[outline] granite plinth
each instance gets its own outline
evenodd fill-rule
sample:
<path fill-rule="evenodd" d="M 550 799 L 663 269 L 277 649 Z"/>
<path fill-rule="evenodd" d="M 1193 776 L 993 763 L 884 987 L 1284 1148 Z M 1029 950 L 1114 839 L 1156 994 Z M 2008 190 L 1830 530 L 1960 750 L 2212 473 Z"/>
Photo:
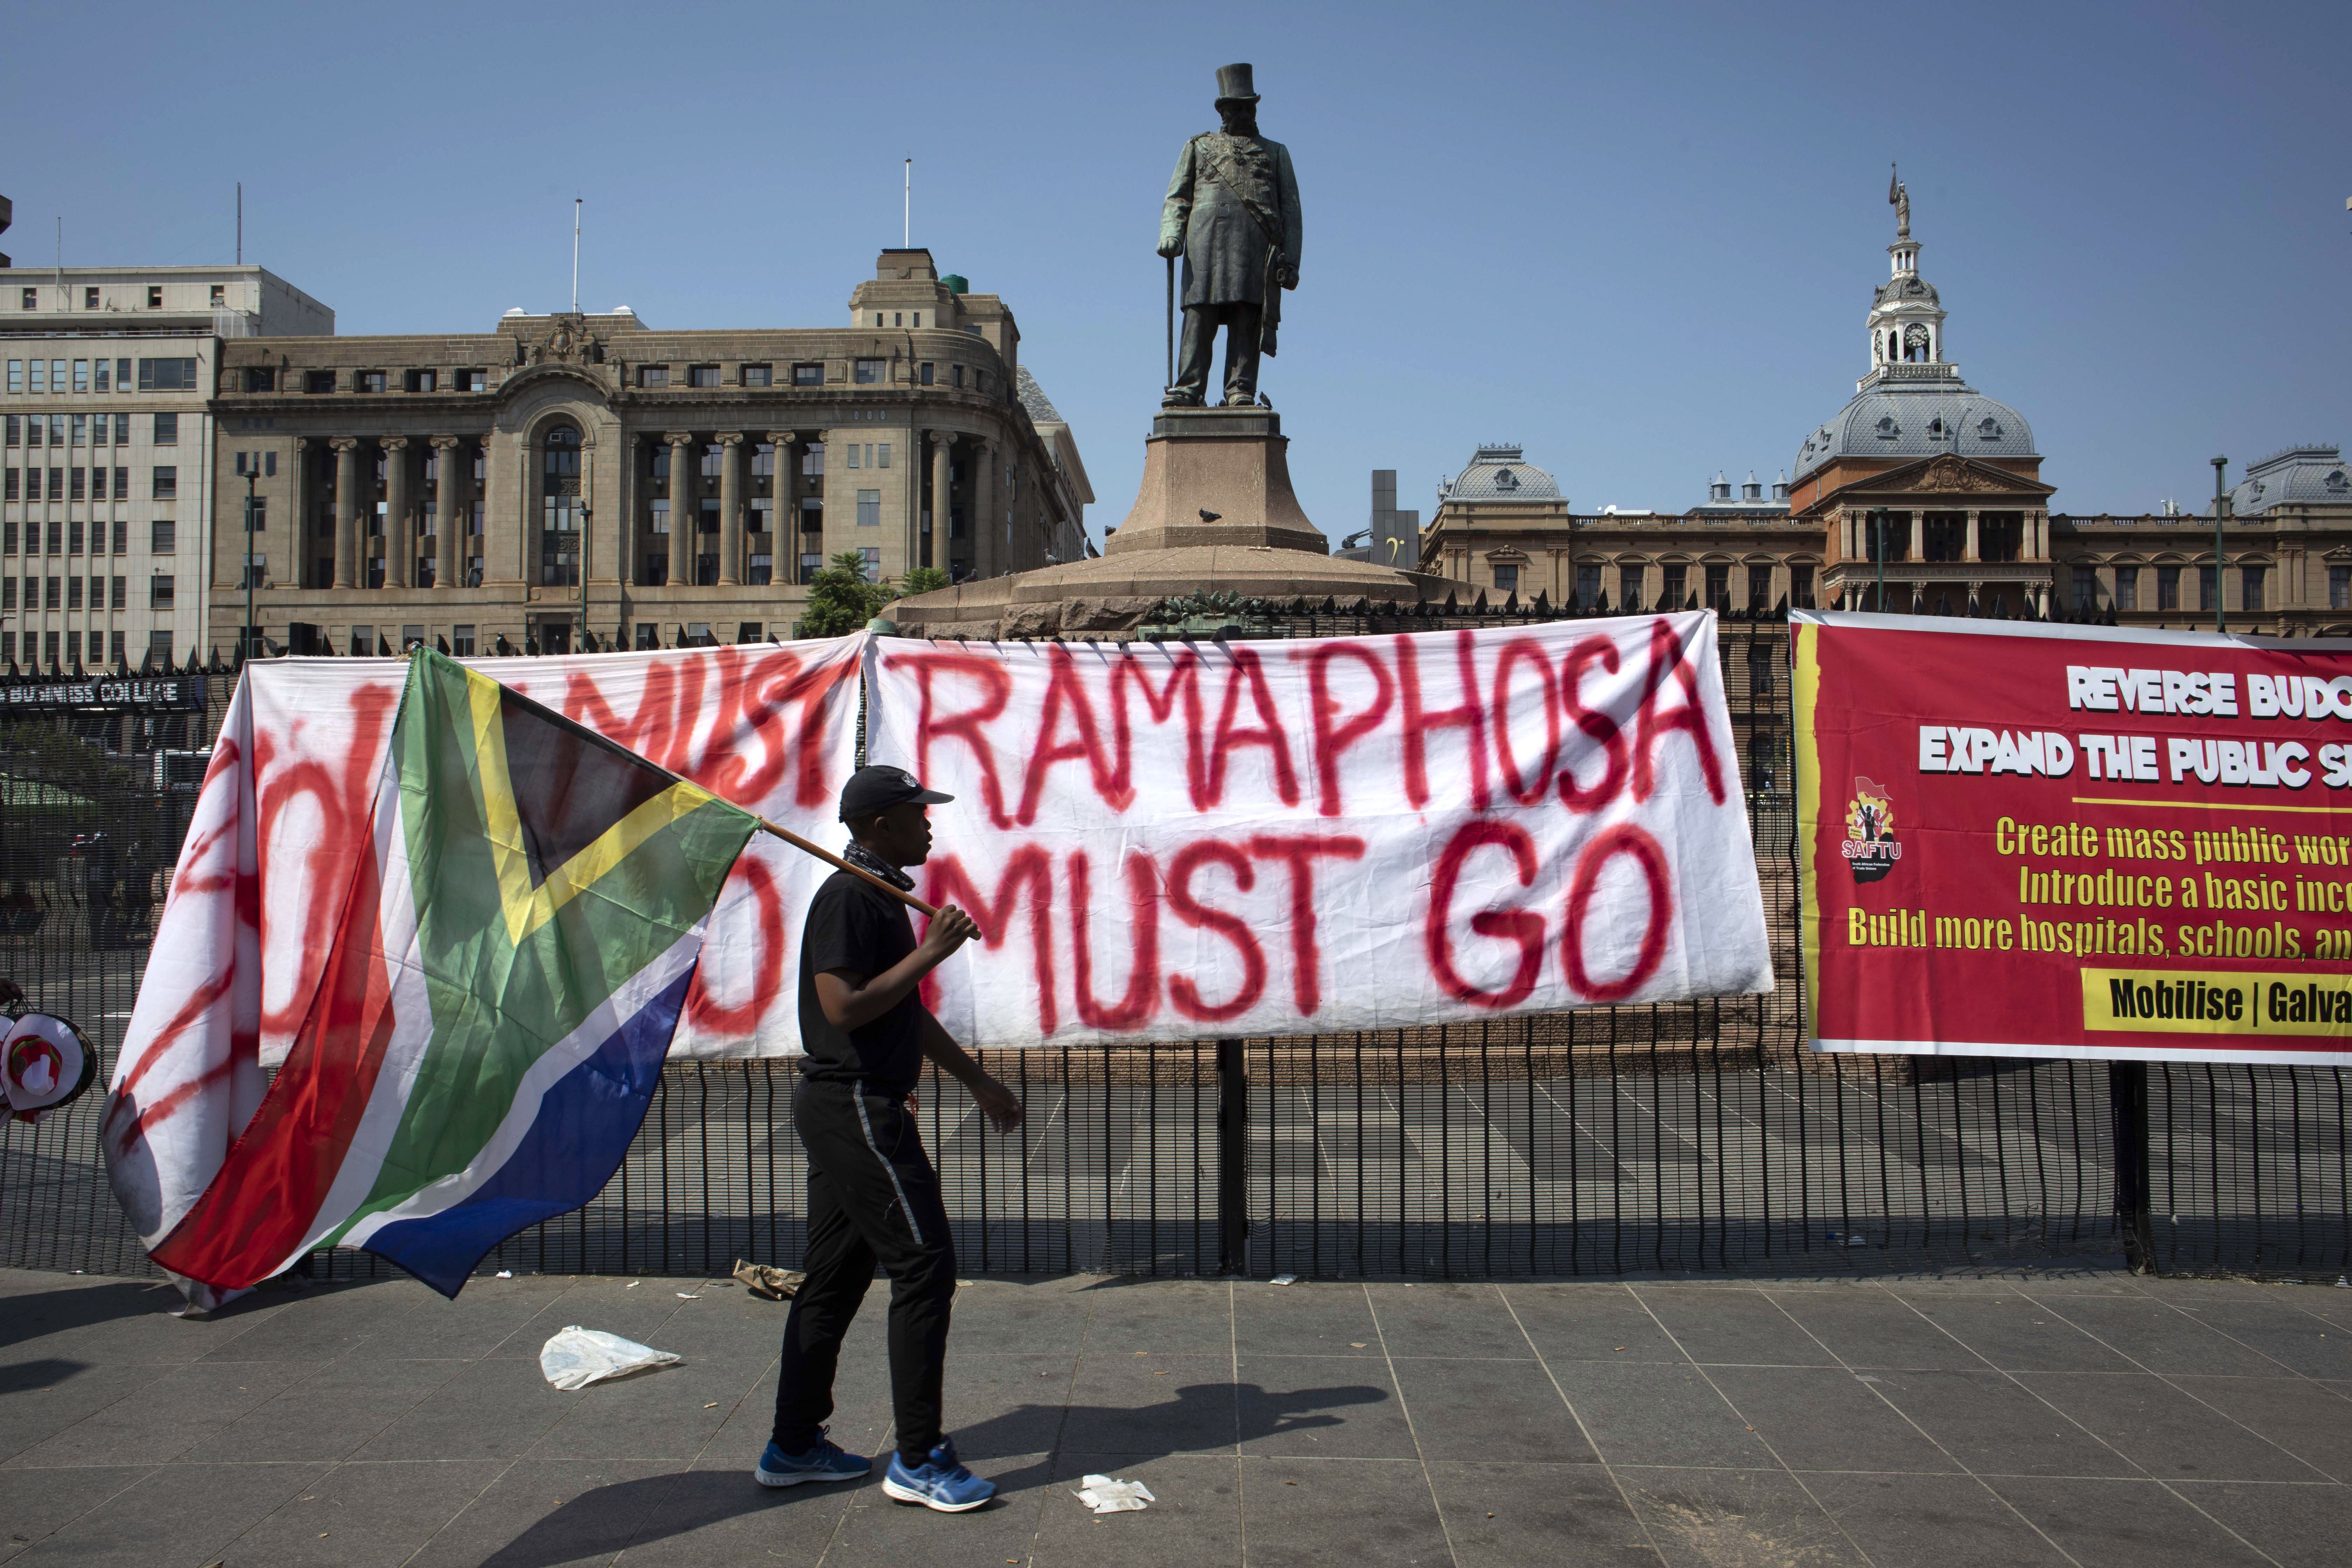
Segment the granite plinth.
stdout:
<path fill-rule="evenodd" d="M 1258 546 L 1328 555 L 1328 542 L 1306 516 L 1293 491 L 1279 417 L 1273 410 L 1251 408 L 1165 409 L 1153 420 L 1139 495 L 1126 520 L 1106 542 L 1106 555 L 1206 546 Z"/>

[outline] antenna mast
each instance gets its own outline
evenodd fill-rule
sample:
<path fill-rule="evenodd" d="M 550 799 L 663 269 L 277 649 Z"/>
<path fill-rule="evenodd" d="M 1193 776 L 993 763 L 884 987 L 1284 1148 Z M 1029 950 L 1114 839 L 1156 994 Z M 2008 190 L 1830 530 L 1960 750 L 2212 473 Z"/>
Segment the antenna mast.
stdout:
<path fill-rule="evenodd" d="M 574 315 L 579 312 L 579 294 L 578 286 L 582 199 L 575 196 L 575 216 L 572 266 L 572 310 Z"/>
<path fill-rule="evenodd" d="M 237 181 L 236 187 L 236 260 L 238 267 L 242 266 L 242 187 L 241 181 Z"/>
<path fill-rule="evenodd" d="M 911 169 L 913 161 L 910 156 L 905 160 L 905 183 L 902 240 L 902 247 L 911 248 Z"/>

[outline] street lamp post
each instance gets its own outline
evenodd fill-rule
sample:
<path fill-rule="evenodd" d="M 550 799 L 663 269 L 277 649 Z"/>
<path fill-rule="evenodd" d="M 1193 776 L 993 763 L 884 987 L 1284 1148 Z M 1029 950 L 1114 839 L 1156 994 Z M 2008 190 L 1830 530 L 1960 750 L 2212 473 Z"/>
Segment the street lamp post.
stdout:
<path fill-rule="evenodd" d="M 2226 633 L 2223 605 L 2225 590 L 2224 584 L 2223 532 L 2229 504 L 2224 478 L 2228 460 L 2224 455 L 2210 459 L 2215 470 L 2215 555 L 2213 604 L 2216 633 Z"/>

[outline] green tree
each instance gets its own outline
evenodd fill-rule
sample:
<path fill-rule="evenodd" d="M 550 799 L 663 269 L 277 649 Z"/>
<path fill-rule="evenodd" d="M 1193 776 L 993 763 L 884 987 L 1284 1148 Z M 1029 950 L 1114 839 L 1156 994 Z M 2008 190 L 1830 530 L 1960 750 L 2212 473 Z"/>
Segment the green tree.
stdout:
<path fill-rule="evenodd" d="M 896 585 L 896 597 L 908 597 L 945 588 L 950 585 L 950 578 L 945 570 L 936 567 L 918 567 L 906 574 Z"/>
<path fill-rule="evenodd" d="M 864 556 L 859 550 L 846 550 L 833 555 L 829 565 L 812 577 L 807 608 L 801 621 L 801 635 L 812 637 L 839 637 L 861 630 L 894 595 L 889 589 L 866 578 Z"/>

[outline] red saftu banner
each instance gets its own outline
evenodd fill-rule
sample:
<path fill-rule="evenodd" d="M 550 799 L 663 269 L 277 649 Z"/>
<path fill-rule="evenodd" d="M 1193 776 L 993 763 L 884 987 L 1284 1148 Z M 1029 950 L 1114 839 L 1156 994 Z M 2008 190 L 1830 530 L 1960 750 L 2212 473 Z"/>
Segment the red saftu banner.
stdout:
<path fill-rule="evenodd" d="M 1790 616 L 1808 1015 L 1816 1050 L 2352 1065 L 2352 643 L 1801 612 Z"/>

